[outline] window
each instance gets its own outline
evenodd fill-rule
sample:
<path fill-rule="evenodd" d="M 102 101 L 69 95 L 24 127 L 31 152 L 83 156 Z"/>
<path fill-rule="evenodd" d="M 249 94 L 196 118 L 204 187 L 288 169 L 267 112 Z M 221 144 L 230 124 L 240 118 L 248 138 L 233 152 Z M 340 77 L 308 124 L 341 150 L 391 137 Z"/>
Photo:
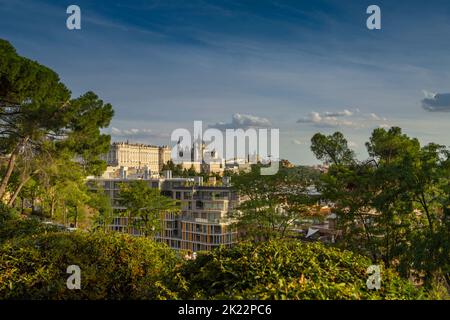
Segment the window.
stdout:
<path fill-rule="evenodd" d="M 196 209 L 203 209 L 204 205 L 202 201 L 198 200 L 196 202 Z"/>

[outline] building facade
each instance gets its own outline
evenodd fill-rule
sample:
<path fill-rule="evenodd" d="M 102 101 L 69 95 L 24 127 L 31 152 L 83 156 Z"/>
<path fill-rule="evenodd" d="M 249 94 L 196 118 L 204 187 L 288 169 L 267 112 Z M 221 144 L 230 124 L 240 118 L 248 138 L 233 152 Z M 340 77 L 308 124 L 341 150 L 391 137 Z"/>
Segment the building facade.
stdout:
<path fill-rule="evenodd" d="M 233 221 L 228 217 L 228 213 L 235 209 L 239 202 L 238 196 L 228 185 L 229 181 L 225 180 L 224 186 L 213 185 L 203 186 L 201 181 L 191 178 L 154 178 L 145 180 L 150 188 L 159 188 L 163 194 L 174 199 L 180 203 L 181 213 L 163 213 L 162 218 L 162 229 L 156 239 L 167 244 L 177 250 L 199 251 L 210 250 L 220 246 L 230 246 L 237 241 L 237 231 L 233 225 Z M 130 226 L 128 218 L 120 215 L 120 211 L 127 210 L 119 203 L 120 184 L 130 182 L 133 178 L 121 179 L 113 179 L 95 178 L 88 181 L 90 189 L 101 188 L 109 197 L 115 213 L 110 229 L 116 231 L 139 235 L 139 231 Z"/>
<path fill-rule="evenodd" d="M 171 149 L 167 146 L 155 146 L 142 144 L 123 142 L 115 142 L 112 143 L 108 152 L 103 158 L 107 163 L 108 166 L 117 167 L 141 168 L 146 167 L 153 172 L 161 172 L 163 165 L 171 159 Z"/>

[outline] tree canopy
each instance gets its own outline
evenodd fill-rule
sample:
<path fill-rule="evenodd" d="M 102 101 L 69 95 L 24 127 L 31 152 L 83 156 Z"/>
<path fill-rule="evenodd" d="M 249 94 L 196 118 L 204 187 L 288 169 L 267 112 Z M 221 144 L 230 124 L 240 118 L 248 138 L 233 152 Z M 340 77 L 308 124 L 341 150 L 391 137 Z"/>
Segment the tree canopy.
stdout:
<path fill-rule="evenodd" d="M 369 158 L 364 160 L 340 161 L 332 161 L 328 171 L 322 178 L 320 188 L 326 198 L 334 202 L 334 210 L 338 213 L 340 226 L 344 233 L 344 239 L 340 242 L 341 246 L 369 255 L 376 261 L 382 261 L 387 265 L 394 265 L 406 276 L 411 276 L 429 284 L 436 276 L 445 278 L 450 285 L 450 274 L 449 235 L 450 229 L 449 208 L 450 162 L 449 151 L 446 147 L 431 143 L 422 147 L 417 139 L 408 137 L 397 126 L 387 130 L 383 128 L 375 129 L 366 145 Z M 324 159 L 324 150 L 331 154 L 340 154 L 339 150 L 345 150 L 347 146 L 344 139 L 339 138 L 339 144 L 330 144 L 328 139 L 314 139 L 311 149 L 319 159 Z M 339 132 L 332 135 L 342 137 Z M 346 155 L 353 152 L 346 150 Z"/>
<path fill-rule="evenodd" d="M 56 195 L 65 200 L 62 206 L 80 207 L 88 202 L 89 196 L 82 180 L 89 174 L 100 174 L 106 168 L 106 164 L 100 157 L 108 151 L 111 136 L 101 133 L 101 129 L 108 126 L 114 113 L 111 105 L 102 101 L 94 92 L 88 92 L 76 98 L 71 97 L 71 92 L 60 80 L 59 76 L 52 70 L 36 62 L 19 55 L 11 44 L 7 41 L 0 39 L 0 149 L 2 178 L 0 184 L 0 200 L 10 206 L 14 206 L 17 200 L 24 196 L 27 191 L 33 190 L 33 196 L 41 197 L 40 202 L 45 208 L 46 201 L 50 202 L 48 215 L 52 216 L 60 203 L 55 200 Z M 39 189 L 49 191 L 44 193 L 39 193 Z M 72 205 L 67 199 L 72 196 Z"/>
<path fill-rule="evenodd" d="M 145 236 L 154 236 L 161 231 L 164 213 L 178 213 L 180 210 L 180 205 L 174 200 L 164 195 L 162 195 L 159 189 L 149 187 L 147 181 L 137 180 L 121 184 L 120 191 L 120 202 L 127 208 L 124 212 L 125 216 L 127 216 L 130 230 L 135 229 Z"/>
<path fill-rule="evenodd" d="M 305 216 L 310 216 L 314 214 L 314 210 L 310 209 L 318 202 L 317 198 L 309 194 L 309 188 L 313 186 L 315 177 L 304 170 L 295 168 L 282 168 L 274 175 L 260 175 L 260 165 L 252 165 L 250 172 L 242 172 L 232 176 L 232 183 L 233 189 L 240 195 L 241 203 L 230 216 L 237 221 L 236 225 L 239 229 L 242 236 L 256 240 L 268 240 L 274 238 L 286 237 L 290 228 L 294 222 Z"/>

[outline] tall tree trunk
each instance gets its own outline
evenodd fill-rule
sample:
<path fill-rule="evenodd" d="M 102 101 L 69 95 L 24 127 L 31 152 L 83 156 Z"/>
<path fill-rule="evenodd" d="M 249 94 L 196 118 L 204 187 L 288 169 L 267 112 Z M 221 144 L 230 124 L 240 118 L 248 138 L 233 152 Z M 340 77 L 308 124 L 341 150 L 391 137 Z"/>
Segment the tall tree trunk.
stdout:
<path fill-rule="evenodd" d="M 2 179 L 0 186 L 0 200 L 3 200 L 9 180 L 11 176 L 14 169 L 17 157 L 19 153 L 20 149 L 28 140 L 28 138 L 23 138 L 17 145 L 14 149 L 9 159 L 6 173 Z"/>
<path fill-rule="evenodd" d="M 27 177 L 21 181 L 19 185 L 16 189 L 14 193 L 11 197 L 8 203 L 8 206 L 11 207 L 12 207 L 16 199 L 24 185 L 30 180 L 31 176 L 29 176 Z"/>
<path fill-rule="evenodd" d="M 67 209 L 65 204 L 64 202 L 63 209 L 63 222 L 64 226 L 67 226 Z"/>
<path fill-rule="evenodd" d="M 422 192 L 420 196 L 420 201 L 424 210 L 425 210 L 426 216 L 429 224 L 429 228 L 430 234 L 433 234 L 434 230 L 433 228 L 433 224 L 427 203 L 425 197 L 424 193 Z"/>
<path fill-rule="evenodd" d="M 7 169 L 5 174 L 3 178 L 2 179 L 0 186 L 0 199 L 3 200 L 9 180 L 12 174 L 15 164 L 17 156 L 18 151 L 17 147 L 11 155 L 9 159 Z"/>
<path fill-rule="evenodd" d="M 50 209 L 51 219 L 53 219 L 55 208 L 55 203 L 54 199 L 51 199 L 51 207 Z"/>
<path fill-rule="evenodd" d="M 75 229 L 77 227 L 78 219 L 78 210 L 77 206 L 74 206 L 75 210 L 74 225 Z"/>

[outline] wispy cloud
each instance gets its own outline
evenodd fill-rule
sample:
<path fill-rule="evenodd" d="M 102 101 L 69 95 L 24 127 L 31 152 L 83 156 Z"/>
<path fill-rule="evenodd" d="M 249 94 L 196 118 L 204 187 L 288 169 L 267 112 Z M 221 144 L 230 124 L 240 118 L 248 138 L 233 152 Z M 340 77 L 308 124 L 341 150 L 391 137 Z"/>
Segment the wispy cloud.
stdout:
<path fill-rule="evenodd" d="M 374 113 L 370 113 L 370 117 L 374 120 L 379 121 L 384 121 L 388 120 L 386 118 L 382 118 L 376 114 Z"/>
<path fill-rule="evenodd" d="M 308 145 L 309 143 L 309 142 L 298 139 L 292 139 L 291 142 L 296 145 Z"/>
<path fill-rule="evenodd" d="M 146 140 L 165 138 L 169 137 L 167 134 L 156 132 L 151 129 L 145 128 L 134 128 L 120 129 L 115 127 L 111 127 L 110 132 L 111 135 L 114 140 L 121 139 L 132 139 L 138 141 L 143 141 L 152 142 Z"/>
<path fill-rule="evenodd" d="M 325 112 L 323 115 L 326 117 L 341 117 L 354 115 L 352 114 L 354 113 L 346 109 L 344 111 L 330 112 Z"/>
<path fill-rule="evenodd" d="M 252 115 L 246 114 L 235 113 L 232 117 L 231 123 L 219 122 L 209 127 L 216 128 L 221 130 L 228 129 L 237 129 L 242 128 L 240 129 L 255 128 L 267 128 L 271 126 L 271 122 L 268 119 Z"/>
<path fill-rule="evenodd" d="M 329 111 L 320 113 L 314 111 L 309 113 L 308 116 L 298 119 L 297 123 L 309 124 L 319 128 L 336 128 L 340 127 L 353 128 L 363 128 L 368 126 L 372 126 L 378 122 L 387 121 L 387 119 L 378 115 L 374 113 L 361 113 L 359 109 L 352 111 L 346 109 L 342 111 Z"/>
<path fill-rule="evenodd" d="M 344 111 L 328 112 L 321 113 L 313 111 L 306 117 L 300 118 L 297 123 L 311 124 L 317 127 L 359 127 L 360 125 L 344 118 L 352 116 L 354 113 L 346 109 Z"/>
<path fill-rule="evenodd" d="M 390 4 L 390 27 L 379 33 L 366 32 L 363 5 L 350 1 L 325 0 L 317 2 L 299 1 L 288 4 L 284 1 L 263 1 L 257 7 L 245 1 L 130 1 L 120 0 L 112 2 L 80 0 L 76 2 L 82 9 L 82 31 L 68 31 L 65 25 L 65 5 L 46 0 L 0 0 L 0 36 L 11 41 L 19 53 L 54 69 L 76 96 L 91 89 L 113 105 L 115 110 L 113 139 L 128 139 L 151 143 L 164 143 L 170 140 L 170 131 L 180 127 L 190 128 L 194 119 L 213 124 L 220 128 L 267 126 L 271 122 L 293 134 L 280 134 L 280 151 L 285 158 L 300 162 L 316 162 L 306 142 L 316 131 L 341 130 L 362 149 L 371 129 L 396 124 L 425 140 L 448 144 L 447 119 L 436 111 L 448 111 L 448 91 L 441 87 L 450 81 L 450 71 L 442 66 L 450 65 L 450 43 L 442 40 L 441 35 L 450 33 L 449 14 L 450 3 L 440 3 L 438 7 L 417 2 L 405 10 L 399 3 Z M 411 94 L 427 87 L 440 89 L 423 97 Z M 420 25 L 410 25 L 410 20 L 421 20 Z M 422 44 L 416 39 L 427 39 L 427 46 Z M 349 106 L 361 106 L 360 111 Z M 164 131 L 169 137 L 160 137 Z M 422 107 L 417 106 L 423 98 Z"/>

